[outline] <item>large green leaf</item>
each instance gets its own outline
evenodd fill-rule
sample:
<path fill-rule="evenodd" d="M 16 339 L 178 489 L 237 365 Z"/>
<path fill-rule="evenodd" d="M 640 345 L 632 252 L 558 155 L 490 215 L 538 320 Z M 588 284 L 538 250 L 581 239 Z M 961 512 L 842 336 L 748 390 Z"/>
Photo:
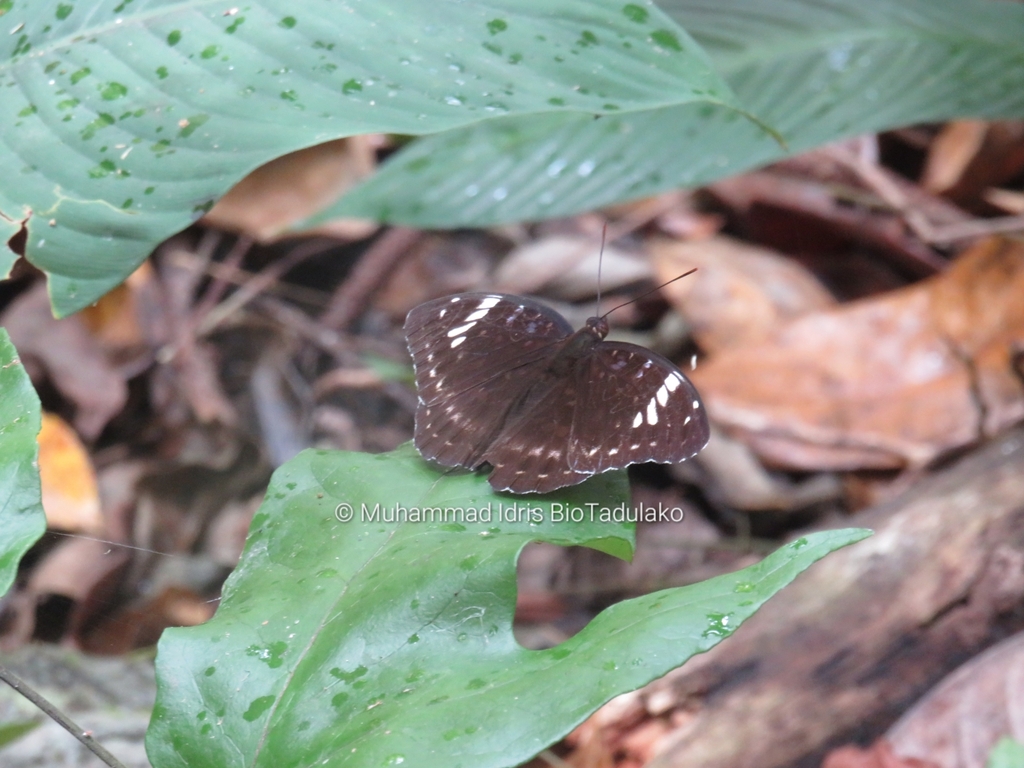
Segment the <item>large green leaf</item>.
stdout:
<path fill-rule="evenodd" d="M 608 608 L 577 636 L 549 651 L 528 651 L 517 645 L 510 631 L 515 601 L 515 560 L 528 541 L 588 545 L 623 557 L 632 553 L 632 527 L 614 519 L 601 520 L 601 507 L 615 508 L 627 499 L 623 472 L 599 476 L 578 487 L 545 498 L 495 495 L 481 475 L 438 475 L 408 446 L 385 456 L 308 450 L 278 470 L 253 523 L 243 558 L 225 588 L 222 604 L 213 620 L 199 628 L 167 630 L 158 648 L 158 695 L 146 746 L 155 768 L 415 765 L 472 768 L 516 765 L 560 737 L 612 696 L 638 687 L 716 644 L 805 568 L 830 551 L 863 538 L 867 532 L 852 530 L 815 534 L 790 545 L 749 569 L 686 588 L 663 591 Z M 362 519 L 362 507 L 387 515 L 396 509 L 450 511 L 448 520 L 394 522 Z M 559 505 L 580 511 L 578 524 L 556 519 Z M 342 523 L 335 517 L 337 505 L 347 505 L 356 518 Z M 472 510 L 490 510 L 481 522 L 462 517 Z"/>
<path fill-rule="evenodd" d="M 249 170 L 283 153 L 338 137 L 367 132 L 431 133 L 502 115 L 554 111 L 599 114 L 690 102 L 733 103 L 729 90 L 688 35 L 647 0 L 626 4 L 611 0 L 258 0 L 238 6 L 213 0 L 0 0 L 0 179 L 0 236 L 12 234 L 28 216 L 27 258 L 50 273 L 50 288 L 56 310 L 66 312 L 85 306 L 125 277 L 160 240 L 189 224 Z M 5 275 L 11 260 L 8 254 L 0 266 Z"/>
<path fill-rule="evenodd" d="M 45 531 L 46 523 L 41 504 L 40 478 L 37 465 L 38 447 L 36 440 L 41 424 L 40 403 L 14 347 L 4 329 L 0 328 L 0 596 L 4 595 L 12 584 L 21 558 Z"/>
<path fill-rule="evenodd" d="M 664 0 L 660 4 L 704 46 L 745 107 L 779 131 L 793 153 L 846 136 L 912 123 L 964 116 L 1017 117 L 1024 115 L 1024 4 L 981 0 L 764 0 Z M 484 226 L 500 222 L 561 216 L 681 186 L 695 186 L 781 157 L 785 150 L 750 123 L 714 106 L 691 104 L 593 119 L 564 113 L 539 117 L 507 117 L 421 139 L 396 155 L 376 175 L 320 217 L 356 215 L 426 227 Z"/>

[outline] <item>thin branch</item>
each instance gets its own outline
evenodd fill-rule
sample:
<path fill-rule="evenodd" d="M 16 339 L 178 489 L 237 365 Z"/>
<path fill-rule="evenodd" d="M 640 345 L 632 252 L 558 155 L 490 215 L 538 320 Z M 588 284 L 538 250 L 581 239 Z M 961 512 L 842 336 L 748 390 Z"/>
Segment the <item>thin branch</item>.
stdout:
<path fill-rule="evenodd" d="M 55 706 L 28 685 L 16 675 L 4 667 L 0 665 L 0 680 L 5 682 L 31 702 L 66 730 L 102 761 L 111 768 L 127 768 L 93 738 L 90 732 L 84 730 L 76 724 Z"/>
<path fill-rule="evenodd" d="M 362 313 L 370 299 L 393 272 L 398 264 L 421 238 L 422 234 L 419 230 L 396 227 L 385 232 L 368 248 L 353 269 L 350 275 L 339 287 L 328 307 L 320 317 L 319 322 L 328 328 L 344 330 Z"/>

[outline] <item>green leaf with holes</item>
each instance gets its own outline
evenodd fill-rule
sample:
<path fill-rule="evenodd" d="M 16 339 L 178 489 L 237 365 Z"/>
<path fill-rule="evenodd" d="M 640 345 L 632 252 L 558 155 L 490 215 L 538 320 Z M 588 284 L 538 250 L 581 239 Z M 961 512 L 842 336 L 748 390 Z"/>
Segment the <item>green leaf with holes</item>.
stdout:
<path fill-rule="evenodd" d="M 38 450 L 36 438 L 41 426 L 40 403 L 27 374 L 6 331 L 0 327 L 0 596 L 4 595 L 13 583 L 21 557 L 44 534 L 46 523 L 41 504 L 40 482 L 37 464 Z"/>
<path fill-rule="evenodd" d="M 857 529 L 814 534 L 785 547 L 751 568 L 689 587 L 658 592 L 610 607 L 573 638 L 550 650 L 528 651 L 514 642 L 511 627 L 516 597 L 516 557 L 529 541 L 588 546 L 625 558 L 632 553 L 632 527 L 622 521 L 628 498 L 624 472 L 609 473 L 548 496 L 495 495 L 481 474 L 439 474 L 408 445 L 386 456 L 308 450 L 278 470 L 252 525 L 242 560 L 227 584 L 217 616 L 202 627 L 166 630 L 157 653 L 158 697 L 146 743 L 155 768 L 188 768 L 415 765 L 419 768 L 481 768 L 517 765 L 561 737 L 613 696 L 639 687 L 721 641 L 774 594 L 819 558 L 868 534 Z"/>
<path fill-rule="evenodd" d="M 222 0 L 4 0 L 0 5 L 0 141 L 0 238 L 7 241 L 25 222 L 27 259 L 48 272 L 55 309 L 64 314 L 89 304 L 129 274 L 158 242 L 201 216 L 227 189 L 254 168 L 284 153 L 339 137 L 371 132 L 427 134 L 510 114 L 561 112 L 588 115 L 625 112 L 688 102 L 732 106 L 733 97 L 700 48 L 649 0 L 624 4 L 615 0 L 354 0 L 260 0 L 236 6 Z M 0 274 L 6 274 L 13 258 L 8 252 L 0 261 Z"/>
<path fill-rule="evenodd" d="M 749 0 L 665 0 L 659 5 L 702 44 L 746 108 L 777 130 L 793 153 L 849 136 L 915 123 L 962 117 L 1005 118 L 1024 116 L 1024 4 L 985 0 L 768 0 L 752 5 Z M 397 154 L 373 177 L 314 220 L 340 215 L 368 217 L 422 227 L 488 226 L 497 223 L 564 216 L 682 186 L 695 186 L 781 158 L 786 150 L 736 113 L 706 104 L 686 104 L 597 118 L 563 113 L 528 117 L 510 116 L 418 140 Z"/>

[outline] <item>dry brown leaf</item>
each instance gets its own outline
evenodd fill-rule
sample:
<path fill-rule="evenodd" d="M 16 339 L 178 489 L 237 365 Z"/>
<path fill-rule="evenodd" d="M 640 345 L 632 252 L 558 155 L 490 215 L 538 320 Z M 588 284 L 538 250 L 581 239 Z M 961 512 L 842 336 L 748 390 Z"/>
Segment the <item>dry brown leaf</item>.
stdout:
<path fill-rule="evenodd" d="M 373 152 L 374 144 L 370 137 L 362 136 L 328 142 L 296 151 L 275 159 L 253 171 L 223 196 L 203 219 L 214 226 L 246 234 L 258 241 L 268 241 L 283 233 L 292 225 L 307 218 L 330 204 L 350 188 L 373 172 L 375 165 Z"/>
<path fill-rule="evenodd" d="M 216 605 L 186 588 L 170 586 L 157 592 L 152 598 L 102 618 L 76 636 L 77 644 L 87 652 L 101 654 L 120 654 L 142 647 L 150 646 L 156 643 L 165 628 L 176 626 L 194 626 L 209 620 L 213 615 Z"/>
<path fill-rule="evenodd" d="M 1024 742 L 1024 632 L 1003 641 L 960 667 L 931 690 L 890 729 L 887 737 L 900 754 L 931 760 L 942 768 L 983 768 L 992 748 L 1001 737 L 1008 736 Z M 1024 579 L 1024 563 L 1007 562 L 1007 573 Z"/>
<path fill-rule="evenodd" d="M 41 430 L 37 438 L 39 445 L 39 467 L 43 507 L 49 528 L 72 532 L 98 534 L 104 530 L 104 526 L 95 472 L 88 454 L 75 432 L 57 414 L 43 413 Z"/>
<path fill-rule="evenodd" d="M 593 296 L 597 293 L 598 266 L 601 244 L 592 238 L 584 236 L 552 235 L 516 248 L 504 260 L 494 276 L 494 291 L 516 294 L 535 293 L 544 288 L 547 295 L 568 300 L 577 300 Z M 651 277 L 651 268 L 647 260 L 606 244 L 600 268 L 601 288 L 605 292 Z"/>
<path fill-rule="evenodd" d="M 823 761 L 822 768 L 939 768 L 936 764 L 922 759 L 900 757 L 895 754 L 891 745 L 881 739 L 868 749 L 849 746 L 833 750 Z"/>
<path fill-rule="evenodd" d="M 944 452 L 966 444 L 1024 417 L 1024 382 L 1015 366 L 1024 335 L 1024 241 L 995 238 L 982 242 L 961 256 L 948 272 L 908 288 L 825 311 L 811 313 L 782 326 L 762 341 L 729 348 L 700 367 L 692 376 L 714 420 L 744 439 L 765 459 L 777 465 L 805 470 L 880 468 L 923 465 Z"/>
<path fill-rule="evenodd" d="M 110 364 L 104 352 L 77 315 L 59 320 L 53 318 L 45 285 L 41 282 L 13 301 L 0 318 L 0 325 L 5 327 L 26 364 L 35 363 L 42 366 L 54 386 L 76 406 L 74 422 L 77 432 L 87 440 L 96 438 L 110 419 L 122 409 L 127 399 L 127 386 L 123 378 Z"/>
<path fill-rule="evenodd" d="M 665 286 L 662 291 L 679 313 L 692 324 L 697 342 L 706 352 L 713 352 L 735 345 L 763 338 L 778 324 L 812 310 L 820 310 L 834 305 L 835 301 L 814 276 L 794 261 L 767 249 L 749 245 L 723 236 L 695 242 L 655 239 L 649 243 L 658 280 L 664 283 L 692 268 L 699 269 L 695 275 Z"/>

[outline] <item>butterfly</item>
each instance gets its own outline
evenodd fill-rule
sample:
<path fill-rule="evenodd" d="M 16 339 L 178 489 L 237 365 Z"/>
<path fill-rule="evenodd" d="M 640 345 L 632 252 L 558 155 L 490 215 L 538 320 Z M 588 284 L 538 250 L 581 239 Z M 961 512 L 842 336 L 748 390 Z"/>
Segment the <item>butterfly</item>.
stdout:
<path fill-rule="evenodd" d="M 576 484 L 595 474 L 641 462 L 675 463 L 695 456 L 709 440 L 709 424 L 696 388 L 671 361 L 638 345 L 604 340 L 608 333 L 606 317 L 592 317 L 578 332 L 555 310 L 525 297 L 493 293 L 463 293 L 422 303 L 408 313 L 404 328 L 414 367 L 418 395 L 414 442 L 423 457 L 444 466 L 476 469 L 490 464 L 489 482 L 494 489 L 516 493 L 545 492 Z"/>

